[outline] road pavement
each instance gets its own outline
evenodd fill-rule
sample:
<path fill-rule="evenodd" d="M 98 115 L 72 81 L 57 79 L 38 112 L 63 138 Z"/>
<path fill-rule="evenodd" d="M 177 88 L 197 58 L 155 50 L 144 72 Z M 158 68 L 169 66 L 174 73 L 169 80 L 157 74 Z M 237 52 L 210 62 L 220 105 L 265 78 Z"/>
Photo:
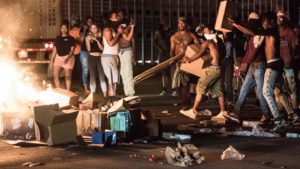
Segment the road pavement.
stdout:
<path fill-rule="evenodd" d="M 164 132 L 174 132 L 186 134 L 191 134 L 192 138 L 190 144 L 197 146 L 206 160 L 201 164 L 189 168 L 215 169 L 219 168 L 226 169 L 285 169 L 300 169 L 299 159 L 300 155 L 300 139 L 288 138 L 284 137 L 278 138 L 267 138 L 247 137 L 227 136 L 215 134 L 203 134 L 192 131 L 187 131 L 177 126 L 191 124 L 197 127 L 202 119 L 193 120 L 186 118 L 179 113 L 180 106 L 177 105 L 179 98 L 170 95 L 166 96 L 157 96 L 160 92 L 160 77 L 156 76 L 136 85 L 137 93 L 142 99 L 141 110 L 147 110 L 152 113 L 161 120 Z M 164 156 L 164 151 L 167 146 L 176 147 L 177 142 L 163 139 L 158 139 L 142 143 L 130 142 L 111 147 L 105 147 L 105 148 L 74 145 L 64 145 L 51 147 L 40 145 L 25 143 L 21 143 L 14 145 L 7 144 L 5 139 L 2 138 L 0 142 L 0 169 L 7 169 L 28 168 L 21 165 L 27 162 L 37 162 L 42 164 L 33 168 L 58 169 L 136 169 L 180 168 L 175 166 L 168 164 Z M 222 161 L 220 157 L 222 153 L 230 144 L 246 156 L 242 161 L 226 160 Z M 259 108 L 253 104 L 253 96 L 247 102 L 243 111 L 243 118 L 258 120 L 260 117 Z M 207 100 L 200 105 L 200 109 L 209 109 L 216 115 L 219 111 L 216 100 Z M 149 161 L 149 157 L 155 155 L 154 161 Z M 123 93 L 120 88 L 117 93 Z M 300 133 L 299 128 L 295 131 Z"/>

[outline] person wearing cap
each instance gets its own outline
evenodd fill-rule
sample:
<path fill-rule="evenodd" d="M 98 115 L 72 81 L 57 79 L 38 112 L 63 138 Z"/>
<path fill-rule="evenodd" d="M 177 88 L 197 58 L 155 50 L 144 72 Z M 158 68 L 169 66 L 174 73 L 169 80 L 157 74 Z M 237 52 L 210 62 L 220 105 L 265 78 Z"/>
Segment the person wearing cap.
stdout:
<path fill-rule="evenodd" d="M 278 11 L 277 14 L 277 21 L 280 39 L 280 55 L 283 61 L 284 61 L 283 76 L 286 87 L 287 85 L 288 92 L 290 96 L 292 105 L 294 112 L 299 113 L 299 110 L 297 98 L 297 92 L 295 78 L 294 71 L 292 67 L 292 62 L 295 55 L 295 51 L 297 43 L 297 38 L 295 32 L 290 28 L 288 24 L 289 20 L 288 19 L 282 11 Z M 291 116 L 292 123 L 296 122 L 299 118 L 295 113 L 292 118 Z"/>
<path fill-rule="evenodd" d="M 265 56 L 266 54 L 267 67 L 264 75 L 263 92 L 262 90 L 263 95 L 267 102 L 273 117 L 274 117 L 274 127 L 272 131 L 276 132 L 283 128 L 287 123 L 282 113 L 279 109 L 276 100 L 274 92 L 275 86 L 278 82 L 279 76 L 283 71 L 283 67 L 284 65 L 283 61 L 280 56 L 280 38 L 278 29 L 277 24 L 277 17 L 275 13 L 269 12 L 264 14 L 262 18 L 262 25 L 263 29 L 259 30 L 251 28 L 244 27 L 234 22 L 233 20 L 229 19 L 229 23 L 230 23 L 235 27 L 242 31 L 247 33 L 252 36 L 259 35 L 264 36 L 265 41 L 264 46 Z M 277 85 L 280 87 L 281 85 Z"/>
<path fill-rule="evenodd" d="M 175 34 L 170 37 L 170 56 L 171 58 L 181 53 L 184 53 L 189 45 L 194 44 L 200 44 L 200 43 L 196 36 L 192 33 L 187 30 L 186 23 L 186 19 L 183 17 L 179 17 L 178 20 L 178 30 Z M 188 108 L 190 104 L 189 93 L 189 77 L 187 73 L 183 71 L 180 70 L 181 60 L 179 60 L 176 64 L 176 68 L 173 75 L 172 80 L 172 87 L 173 89 L 177 89 L 177 93 L 178 93 L 181 99 L 181 103 L 182 109 L 186 109 Z"/>
<path fill-rule="evenodd" d="M 238 98 L 234 106 L 233 113 L 229 114 L 232 118 L 238 118 L 241 112 L 241 110 L 248 95 L 252 89 L 256 86 L 260 105 L 261 109 L 263 115 L 260 122 L 266 123 L 270 121 L 270 111 L 267 103 L 263 95 L 262 91 L 263 87 L 264 75 L 266 67 L 264 48 L 263 42 L 265 37 L 261 36 L 252 35 L 244 31 L 245 27 L 235 22 L 235 27 L 243 32 L 250 37 L 247 42 L 247 49 L 240 68 L 239 70 L 246 73 L 245 79 L 241 87 Z M 255 29 L 262 29 L 261 23 L 259 19 L 259 15 L 255 12 L 249 13 L 248 22 L 248 27 Z"/>

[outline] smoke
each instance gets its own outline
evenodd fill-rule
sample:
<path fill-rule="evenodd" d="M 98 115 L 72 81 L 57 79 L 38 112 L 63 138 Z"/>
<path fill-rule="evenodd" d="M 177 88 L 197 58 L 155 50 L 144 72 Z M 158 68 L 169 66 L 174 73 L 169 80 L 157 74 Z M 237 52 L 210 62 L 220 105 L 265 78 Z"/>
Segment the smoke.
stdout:
<path fill-rule="evenodd" d="M 19 46 L 19 40 L 24 39 L 34 35 L 38 29 L 37 24 L 38 18 L 37 11 L 31 6 L 34 5 L 34 0 L 29 1 L 25 0 L 1 0 L 0 3 L 0 49 L 4 49 L 4 52 L 7 52 L 7 48 L 8 49 L 14 48 Z M 3 58 L 3 53 L 2 56 Z"/>
<path fill-rule="evenodd" d="M 32 23 L 32 19 L 28 19 L 28 15 L 32 11 L 27 9 L 28 5 L 26 6 L 27 0 L 0 0 L 0 77 L 1 81 L 0 86 L 0 112 L 26 112 L 30 103 L 35 95 L 35 91 L 32 78 L 31 80 L 28 75 L 29 72 L 26 73 L 25 69 L 18 65 L 13 60 L 17 58 L 15 49 L 19 47 L 20 39 L 23 39 L 30 35 Z M 30 2 L 35 2 L 32 0 L 30 0 Z"/>

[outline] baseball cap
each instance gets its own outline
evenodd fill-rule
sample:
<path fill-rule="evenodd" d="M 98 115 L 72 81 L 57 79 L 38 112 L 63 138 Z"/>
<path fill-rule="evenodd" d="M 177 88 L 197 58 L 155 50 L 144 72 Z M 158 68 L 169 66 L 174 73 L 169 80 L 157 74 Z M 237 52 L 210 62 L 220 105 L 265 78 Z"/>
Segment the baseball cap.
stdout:
<path fill-rule="evenodd" d="M 259 19 L 259 15 L 255 12 L 251 12 L 249 15 L 248 19 Z"/>

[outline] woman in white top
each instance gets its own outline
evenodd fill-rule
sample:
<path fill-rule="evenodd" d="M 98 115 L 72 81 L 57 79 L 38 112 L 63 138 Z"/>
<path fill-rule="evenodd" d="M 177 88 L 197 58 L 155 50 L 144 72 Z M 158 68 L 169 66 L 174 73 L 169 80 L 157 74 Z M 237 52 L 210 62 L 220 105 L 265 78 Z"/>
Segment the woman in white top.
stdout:
<path fill-rule="evenodd" d="M 118 67 L 119 61 L 118 62 L 119 45 L 118 43 L 120 38 L 123 31 L 123 27 L 119 26 L 116 33 L 114 30 L 110 27 L 112 26 L 106 26 L 103 31 L 103 45 L 104 47 L 101 59 L 102 64 L 105 75 L 108 81 L 108 95 L 111 96 L 115 96 L 116 94 L 116 86 L 119 81 L 119 71 Z M 110 19 L 112 25 L 116 23 L 118 20 L 118 16 L 117 12 L 111 12 Z"/>

